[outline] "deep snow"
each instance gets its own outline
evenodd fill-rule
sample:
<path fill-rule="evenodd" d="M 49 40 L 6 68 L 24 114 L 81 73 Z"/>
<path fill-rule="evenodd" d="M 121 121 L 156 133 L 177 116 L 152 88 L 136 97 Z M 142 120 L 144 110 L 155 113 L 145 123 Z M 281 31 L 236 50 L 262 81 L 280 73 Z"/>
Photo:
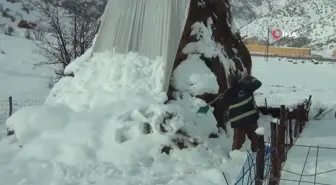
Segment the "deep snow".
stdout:
<path fill-rule="evenodd" d="M 336 69 L 336 63 L 328 62 L 324 62 L 319 64 L 315 64 L 308 60 L 291 60 L 274 58 L 269 60 L 269 62 L 264 61 L 264 57 L 254 57 L 253 59 L 252 74 L 261 80 L 263 84 L 261 88 L 256 91 L 256 101 L 258 105 L 264 105 L 265 98 L 267 98 L 269 106 L 278 106 L 282 104 L 287 105 L 293 105 L 298 103 L 312 95 L 313 100 L 313 108 L 319 104 L 325 105 L 331 108 L 332 107 L 336 106 L 336 99 L 333 98 L 336 91 L 336 87 L 333 79 L 335 79 L 336 75 L 335 71 Z"/>
<path fill-rule="evenodd" d="M 210 113 L 203 115 L 196 115 L 197 109 L 205 103 L 201 100 L 193 98 L 185 94 L 183 98 L 165 105 L 166 95 L 160 91 L 163 67 L 160 58 L 153 60 L 131 53 L 127 55 L 115 53 L 104 53 L 98 54 L 88 61 L 89 51 L 66 69 L 75 73 L 75 78 L 65 78 L 58 83 L 48 97 L 45 105 L 26 108 L 19 111 L 8 120 L 6 125 L 16 130 L 16 137 L 8 137 L 0 141 L 1 157 L 0 177 L 7 185 L 22 184 L 43 185 L 47 184 L 62 185 L 79 184 L 83 185 L 90 184 L 102 185 L 109 184 L 178 184 L 182 185 L 191 184 L 226 184 L 221 172 L 225 174 L 229 182 L 233 182 L 238 174 L 246 156 L 245 152 L 235 151 L 230 153 L 232 133 L 230 129 L 228 139 L 224 134 L 218 139 L 207 139 L 208 134 L 216 130 L 214 118 Z M 328 98 L 335 90 L 332 83 L 334 64 L 317 65 L 309 63 L 299 63 L 295 64 L 284 61 L 271 60 L 267 63 L 261 58 L 254 58 L 253 74 L 263 82 L 262 88 L 258 90 L 257 101 L 259 105 L 263 103 L 265 97 L 269 97 L 269 105 L 294 104 L 312 93 L 314 102 L 318 101 L 330 107 L 334 106 L 332 99 Z M 162 134 L 159 128 L 167 112 L 174 113 L 179 116 L 166 121 L 165 128 L 170 131 L 175 131 L 179 128 L 185 128 L 190 135 L 203 142 L 199 147 L 180 151 L 176 150 L 169 156 L 165 154 L 160 154 L 160 150 L 164 144 L 171 144 L 172 133 Z M 259 125 L 264 127 L 265 136 L 268 141 L 270 117 L 262 116 Z M 151 126 L 153 133 L 146 135 L 142 132 L 147 122 Z M 249 142 L 246 142 L 243 151 L 248 148 Z M 22 144 L 23 148 L 19 149 L 18 144 Z M 310 84 L 303 82 L 310 79 Z M 276 68 L 276 72 L 269 71 Z M 294 88 L 298 94 L 293 93 Z"/>
<path fill-rule="evenodd" d="M 75 78 L 63 78 L 49 94 L 45 105 L 28 107 L 19 111 L 10 118 L 6 125 L 16 130 L 16 136 L 1 138 L 6 129 L 0 126 L 0 180 L 7 185 L 75 185 L 108 185 L 112 184 L 137 185 L 163 184 L 180 185 L 203 185 L 226 184 L 222 172 L 230 182 L 234 182 L 246 157 L 245 150 L 249 148 L 249 142 L 246 142 L 242 152 L 236 151 L 230 152 L 232 140 L 232 132 L 229 128 L 229 136 L 222 135 L 219 139 L 207 139 L 208 135 L 216 130 L 214 118 L 211 114 L 197 115 L 196 110 L 205 103 L 201 100 L 190 97 L 187 93 L 198 94 L 217 91 L 218 87 L 213 76 L 202 63 L 191 63 L 196 61 L 187 61 L 172 75 L 177 79 L 174 84 L 185 92 L 184 97 L 165 106 L 166 94 L 161 92 L 163 71 L 162 58 L 151 59 L 132 53 L 126 55 L 113 52 L 98 54 L 88 61 L 91 50 L 67 67 L 66 72 L 75 72 Z M 316 113 L 315 106 L 320 104 L 335 108 L 336 101 L 332 98 L 336 90 L 332 79 L 335 79 L 335 64 L 329 63 L 318 65 L 298 60 L 296 64 L 290 63 L 285 59 L 271 59 L 267 63 L 260 57 L 254 57 L 253 74 L 263 82 L 263 86 L 258 90 L 256 98 L 258 104 L 262 105 L 266 96 L 269 106 L 289 105 L 294 104 L 313 94 L 313 105 L 312 114 Z M 0 91 L 0 98 L 7 99 L 9 95 L 23 99 L 44 99 L 50 91 L 45 88 L 51 69 L 47 68 L 32 69 L 33 64 L 44 59 L 37 52 L 33 43 L 25 39 L 0 35 L 0 49 L 6 53 L 0 55 L 0 84 L 6 91 Z M 331 146 L 333 121 L 312 121 L 298 142 L 302 144 L 319 145 L 326 143 Z M 201 145 L 196 148 L 179 151 L 175 150 L 169 156 L 160 152 L 163 145 L 171 145 L 172 132 L 183 127 L 193 137 L 201 141 Z M 300 173 L 302 169 L 302 154 L 307 151 L 294 148 L 291 161 L 284 168 Z M 331 153 L 322 153 L 318 173 L 335 167 Z M 258 124 L 264 128 L 258 130 L 264 132 L 267 141 L 269 137 L 269 123 L 273 119 L 267 116 L 261 116 Z M 318 182 L 333 183 L 332 179 L 326 175 L 318 177 Z M 197 72 L 190 76 L 182 75 L 192 65 Z M 169 134 L 162 134 L 159 127 L 163 121 Z M 304 170 L 308 173 L 314 173 L 313 161 Z M 174 119 L 164 121 L 168 112 L 177 115 Z M 150 124 L 153 133 L 147 135 L 143 133 Z M 320 124 L 328 125 L 322 130 Z M 153 36 L 148 32 L 147 37 Z M 198 49 L 205 48 L 198 45 Z M 283 177 L 289 177 L 287 173 Z M 329 118 L 334 116 L 330 113 Z"/>
<path fill-rule="evenodd" d="M 13 140 L 12 136 L 1 141 L 1 148 L 12 147 L 12 151 L 5 149 L 3 155 L 6 160 L 1 162 L 0 178 L 6 180 L 6 184 L 31 183 L 35 185 L 49 183 L 62 184 L 170 184 L 225 184 L 222 171 L 230 182 L 234 181 L 245 156 L 244 152 L 237 151 L 229 153 L 231 146 L 231 139 L 227 139 L 224 135 L 217 139 L 208 139 L 209 134 L 216 131 L 216 123 L 212 113 L 197 116 L 196 112 L 199 107 L 205 105 L 204 101 L 191 97 L 186 94 L 180 99 L 165 105 L 166 95 L 161 90 L 163 64 L 160 59 L 152 60 L 133 53 L 128 54 L 108 53 L 97 54 L 87 62 L 86 57 L 90 55 L 89 52 L 70 65 L 67 71 L 74 71 L 75 77 L 64 78 L 53 88 L 44 106 L 34 106 L 20 110 L 7 121 L 6 125 L 16 131 L 17 144 L 23 145 L 23 149 L 18 149 L 17 145 L 6 146 Z M 182 150 L 174 150 L 170 156 L 160 153 L 163 145 L 173 145 L 171 140 L 174 136 L 173 132 L 181 128 L 187 131 L 190 136 L 202 142 L 197 148 Z M 152 134 L 144 134 L 144 126 L 150 124 Z M 160 132 L 160 126 L 163 122 L 168 133 L 164 134 Z M 165 120 L 168 112 L 177 116 Z M 27 167 L 36 168 L 28 171 Z M 17 173 L 9 173 L 13 169 Z M 20 175 L 25 177 L 24 183 Z M 36 173 L 44 178 L 37 177 Z"/>
<path fill-rule="evenodd" d="M 287 179 L 299 181 L 302 180 L 301 184 L 304 185 L 313 184 L 315 179 L 315 183 L 328 184 L 335 184 L 336 166 L 335 156 L 336 154 L 335 131 L 336 128 L 335 119 L 329 119 L 331 120 L 317 121 L 310 121 L 309 123 L 302 133 L 299 139 L 297 140 L 296 145 L 303 145 L 301 146 L 294 146 L 290 151 L 285 165 L 283 168 L 282 178 Z M 289 185 L 297 185 L 299 182 L 293 182 L 282 180 L 280 184 Z M 315 173 L 317 174 L 316 179 L 315 178 Z M 307 158 L 307 163 L 304 162 Z M 304 176 L 301 179 L 301 174 Z M 310 149 L 309 146 L 313 146 Z"/>
<path fill-rule="evenodd" d="M 53 75 L 52 69 L 48 66 L 43 66 L 35 68 L 34 69 L 34 65 L 44 60 L 44 57 L 40 54 L 38 49 L 36 45 L 30 40 L 18 37 L 14 37 L 0 34 L 0 86 L 2 90 L 0 92 L 0 101 L 7 100 L 9 96 L 13 96 L 14 99 L 19 100 L 43 100 L 48 94 L 50 89 L 47 88 L 49 77 Z"/>

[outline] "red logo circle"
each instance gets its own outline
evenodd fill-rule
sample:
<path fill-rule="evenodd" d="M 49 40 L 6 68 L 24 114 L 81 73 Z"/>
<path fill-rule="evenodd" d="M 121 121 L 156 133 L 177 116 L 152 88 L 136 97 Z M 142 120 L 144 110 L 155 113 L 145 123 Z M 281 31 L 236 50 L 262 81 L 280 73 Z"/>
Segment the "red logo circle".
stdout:
<path fill-rule="evenodd" d="M 282 37 L 282 33 L 280 29 L 276 29 L 272 31 L 272 34 L 273 38 L 278 39 L 280 39 Z"/>

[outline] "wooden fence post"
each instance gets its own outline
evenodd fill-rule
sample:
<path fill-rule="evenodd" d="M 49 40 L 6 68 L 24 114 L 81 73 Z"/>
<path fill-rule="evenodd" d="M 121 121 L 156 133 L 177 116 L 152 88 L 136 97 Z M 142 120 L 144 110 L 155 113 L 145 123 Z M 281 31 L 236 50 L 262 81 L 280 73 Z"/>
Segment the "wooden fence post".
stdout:
<path fill-rule="evenodd" d="M 303 106 L 299 105 L 297 107 L 297 113 L 296 111 L 297 117 L 298 129 L 298 133 L 301 134 L 303 130 L 302 115 L 302 107 Z"/>
<path fill-rule="evenodd" d="M 279 165 L 281 165 L 281 163 L 285 161 L 285 129 L 286 123 L 285 125 L 287 114 L 286 116 L 286 112 L 285 105 L 281 105 L 280 108 L 280 122 L 278 126 L 279 129 L 278 130 L 277 135 L 278 133 L 277 142 L 277 153 L 280 160 L 279 161 Z"/>
<path fill-rule="evenodd" d="M 9 117 L 12 115 L 13 109 L 12 97 L 10 95 L 9 100 Z M 12 130 L 7 129 L 7 136 L 10 136 L 14 134 L 14 131 Z"/>
<path fill-rule="evenodd" d="M 276 148 L 277 130 L 277 124 L 278 120 L 275 120 L 271 122 L 271 147 L 270 145 L 271 151 L 271 170 L 269 182 L 269 185 L 276 185 L 278 184 L 279 174 L 278 158 Z"/>
<path fill-rule="evenodd" d="M 295 138 L 299 137 L 300 123 L 299 113 L 299 109 L 298 106 L 294 109 L 295 121 L 294 132 L 294 136 Z"/>
<path fill-rule="evenodd" d="M 310 109 L 311 107 L 311 103 L 312 95 L 310 95 L 308 99 L 307 104 L 305 108 L 306 112 L 306 118 L 308 122 Z"/>
<path fill-rule="evenodd" d="M 289 131 L 288 129 L 289 133 L 290 145 L 290 147 L 292 147 L 294 143 L 292 142 L 294 142 L 293 139 L 293 130 L 292 123 L 292 119 L 289 119 L 288 122 L 288 127 Z"/>
<path fill-rule="evenodd" d="M 300 117 L 299 115 L 301 124 L 301 126 L 300 132 L 301 134 L 305 125 L 306 113 L 304 106 L 305 105 L 299 105 L 299 111 Z"/>
<path fill-rule="evenodd" d="M 265 160 L 265 148 L 264 133 L 259 130 L 261 132 L 256 132 L 258 136 L 258 149 L 256 157 L 256 178 L 255 185 L 262 185 L 263 183 L 264 178 Z M 262 129 L 264 128 L 259 128 Z"/>
<path fill-rule="evenodd" d="M 12 96 L 10 96 L 9 99 L 9 117 L 12 115 L 13 109 Z"/>
<path fill-rule="evenodd" d="M 301 105 L 300 108 L 300 116 L 302 123 L 302 131 L 301 131 L 302 133 L 304 126 L 305 128 L 306 123 L 306 119 L 308 121 L 307 113 L 306 112 L 305 105 Z"/>

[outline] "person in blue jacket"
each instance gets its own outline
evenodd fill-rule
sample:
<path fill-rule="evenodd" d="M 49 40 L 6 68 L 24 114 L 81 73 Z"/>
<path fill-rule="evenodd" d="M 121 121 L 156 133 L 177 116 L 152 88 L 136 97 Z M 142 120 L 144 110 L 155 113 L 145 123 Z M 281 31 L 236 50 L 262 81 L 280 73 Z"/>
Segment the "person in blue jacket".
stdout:
<path fill-rule="evenodd" d="M 254 92 L 261 87 L 262 84 L 259 80 L 252 76 L 248 75 L 242 79 L 234 78 L 231 83 L 231 87 L 225 94 L 221 100 L 225 104 L 229 105 L 228 110 L 228 120 L 230 124 L 234 131 L 232 150 L 239 150 L 243 145 L 245 141 L 245 137 L 247 136 L 251 142 L 251 148 L 252 152 L 257 152 L 257 136 L 255 131 L 258 127 L 259 112 L 254 99 Z"/>

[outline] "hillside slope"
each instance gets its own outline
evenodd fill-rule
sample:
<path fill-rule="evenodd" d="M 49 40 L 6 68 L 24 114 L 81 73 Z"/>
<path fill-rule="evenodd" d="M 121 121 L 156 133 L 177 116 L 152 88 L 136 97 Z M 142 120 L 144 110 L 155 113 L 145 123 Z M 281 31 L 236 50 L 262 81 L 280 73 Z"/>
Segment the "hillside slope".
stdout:
<path fill-rule="evenodd" d="M 27 100 L 43 100 L 48 95 L 49 91 L 47 87 L 49 78 L 53 74 L 50 66 L 43 66 L 35 68 L 34 69 L 34 65 L 38 63 L 43 61 L 45 58 L 38 53 L 38 49 L 36 45 L 30 40 L 18 37 L 9 36 L 0 34 L 0 86 L 2 90 L 0 92 L 0 100 L 7 100 L 9 96 L 13 96 L 14 99 Z"/>
<path fill-rule="evenodd" d="M 33 22 L 38 23 L 41 18 L 39 12 L 35 10 L 37 9 L 34 7 L 30 6 L 28 2 L 24 0 L 10 0 L 12 1 L 4 0 L 0 0 L 0 33 L 4 33 L 8 35 L 10 35 L 24 37 L 24 30 L 22 30 L 18 29 L 18 23 L 23 20 L 30 22 Z M 10 31 L 11 27 L 14 31 Z"/>
<path fill-rule="evenodd" d="M 310 0 L 306 0 L 280 1 L 272 0 L 268 4 L 266 0 L 262 2 L 255 0 L 249 1 L 248 5 L 236 2 L 234 6 L 243 7 L 249 6 L 250 14 L 256 14 L 253 17 L 243 16 L 238 12 L 235 13 L 239 28 L 242 36 L 247 36 L 247 38 L 257 37 L 266 41 L 268 34 L 267 28 L 270 28 L 270 30 L 279 29 L 283 31 L 298 33 L 300 37 L 304 37 L 314 49 L 330 49 L 335 48 L 336 38 L 335 30 L 336 32 L 336 6 L 335 1 L 331 0 L 318 1 Z M 295 41 L 288 41 L 280 43 L 280 45 L 288 45 L 303 46 L 306 44 L 298 39 Z M 271 42 L 277 41 L 271 37 Z"/>

